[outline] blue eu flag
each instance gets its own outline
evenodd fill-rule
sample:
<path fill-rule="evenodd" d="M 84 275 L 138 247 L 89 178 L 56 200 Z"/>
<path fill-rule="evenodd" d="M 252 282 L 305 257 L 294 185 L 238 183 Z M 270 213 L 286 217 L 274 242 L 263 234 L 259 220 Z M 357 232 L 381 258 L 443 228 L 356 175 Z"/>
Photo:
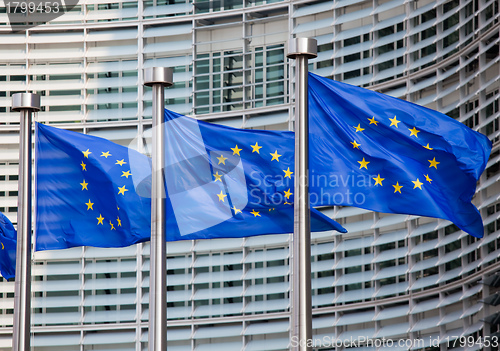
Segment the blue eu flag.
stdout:
<path fill-rule="evenodd" d="M 168 195 L 167 208 L 167 228 L 169 240 L 251 236 L 265 234 L 293 232 L 293 198 L 294 133 L 237 129 L 203 122 L 165 110 L 166 174 L 166 187 Z M 346 232 L 339 224 L 312 208 L 311 213 L 311 230 L 316 231 L 336 230 Z"/>
<path fill-rule="evenodd" d="M 166 138 L 166 165 L 167 211 L 167 241 L 213 238 L 243 237 L 256 235 L 288 233 L 293 231 L 293 188 L 290 182 L 293 166 L 284 167 L 293 157 L 293 153 L 280 151 L 280 144 L 285 142 L 279 134 L 245 131 L 210 125 L 176 114 L 165 122 Z M 151 199 L 151 163 L 148 157 L 128 148 L 100 138 L 37 124 L 36 155 L 36 250 L 62 249 L 76 246 L 123 247 L 150 239 Z M 340 225 L 317 211 L 313 211 L 311 224 L 314 231 L 344 230 Z M 264 154 L 270 150 L 272 144 L 274 156 Z M 261 141 L 266 135 L 273 136 Z M 253 148 L 248 143 L 251 139 Z"/>
<path fill-rule="evenodd" d="M 0 272 L 4 278 L 9 279 L 15 277 L 16 255 L 17 232 L 14 227 L 10 221 L 4 214 L 0 213 L 0 246 L 1 244 L 0 253 Z"/>
<path fill-rule="evenodd" d="M 478 211 L 471 202 L 475 192 L 476 184 L 487 163 L 491 149 L 491 142 L 485 136 L 474 131 L 444 114 L 386 95 L 309 74 L 310 157 L 312 202 L 325 205 L 349 205 L 380 212 L 418 215 L 448 219 L 466 232 L 477 237 L 483 237 L 483 224 Z"/>
<path fill-rule="evenodd" d="M 52 127 L 36 123 L 36 250 L 62 249 L 77 246 L 112 247 L 123 247 L 150 239 L 150 199 L 139 196 L 135 190 L 130 166 L 140 163 L 138 169 L 150 167 L 147 157 L 137 152 L 104 139 Z"/>

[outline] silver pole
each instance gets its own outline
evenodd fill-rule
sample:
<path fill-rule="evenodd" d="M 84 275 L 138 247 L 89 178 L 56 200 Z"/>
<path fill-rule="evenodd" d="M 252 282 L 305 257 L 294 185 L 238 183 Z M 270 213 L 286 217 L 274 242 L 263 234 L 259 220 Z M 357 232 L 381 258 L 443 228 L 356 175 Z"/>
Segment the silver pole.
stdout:
<path fill-rule="evenodd" d="M 40 110 L 40 96 L 32 93 L 17 93 L 12 96 L 12 110 L 20 112 L 20 139 L 19 162 L 18 195 L 17 232 L 16 263 L 14 309 L 13 340 L 13 351 L 26 351 L 30 349 L 31 286 L 31 255 L 32 223 L 31 219 L 32 203 L 31 199 L 32 193 L 32 188 L 31 184 L 32 178 L 32 115 L 34 111 Z"/>
<path fill-rule="evenodd" d="M 293 253 L 292 302 L 292 337 L 294 350 L 301 351 L 311 351 L 312 331 L 311 273 L 311 250 L 309 189 L 308 132 L 308 59 L 317 57 L 317 40 L 308 38 L 297 38 L 290 41 L 288 58 L 296 59 L 295 81 L 295 175 Z"/>
<path fill-rule="evenodd" d="M 149 315 L 149 351 L 167 351 L 167 320 L 166 297 L 166 237 L 165 196 L 163 172 L 165 162 L 164 117 L 164 88 L 173 84 L 173 72 L 171 68 L 153 67 L 144 70 L 144 85 L 152 87 L 153 91 L 152 122 L 153 126 L 152 143 L 152 178 L 151 201 L 151 231 L 150 254 L 150 286 Z"/>

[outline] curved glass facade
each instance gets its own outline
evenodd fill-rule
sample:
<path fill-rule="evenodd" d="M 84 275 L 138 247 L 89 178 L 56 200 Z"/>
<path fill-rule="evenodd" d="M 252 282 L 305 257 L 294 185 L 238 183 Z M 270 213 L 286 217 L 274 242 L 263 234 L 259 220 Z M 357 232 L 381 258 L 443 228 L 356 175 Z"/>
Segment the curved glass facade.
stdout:
<path fill-rule="evenodd" d="M 217 0 L 188 2 L 176 0 L 82 0 L 66 15 L 21 33 L 9 33 L 7 14 L 0 12 L 0 210 L 16 222 L 19 114 L 10 111 L 12 93 L 32 90 L 42 96 L 42 109 L 36 120 L 56 126 L 103 137 L 125 146 L 151 127 L 151 90 L 141 84 L 143 67 L 161 66 L 174 67 L 174 86 L 165 91 L 168 108 L 206 120 L 241 128 L 290 129 L 293 112 L 293 63 L 286 60 L 287 42 L 292 37 L 315 37 L 318 41 L 318 57 L 310 62 L 311 72 L 371 89 L 436 109 L 487 135 L 494 143 L 491 159 L 481 178 L 474 201 L 484 218 L 485 236 L 481 241 L 462 233 L 449 221 L 405 215 L 387 215 L 350 207 L 321 209 L 349 229 L 349 234 L 313 233 L 312 242 L 313 333 L 317 342 L 314 350 L 341 350 L 339 340 L 357 341 L 352 348 L 362 350 L 486 349 L 477 344 L 446 344 L 457 337 L 500 336 L 500 182 L 500 91 L 500 12 L 498 0 L 397 0 L 287 1 L 265 0 Z M 168 350 L 287 350 L 289 346 L 291 235 L 273 235 L 239 239 L 168 242 Z M 147 350 L 149 243 L 119 249 L 80 248 L 35 253 L 33 267 L 33 344 L 35 351 Z M 11 349 L 14 282 L 0 282 L 0 350 Z M 374 338 L 404 341 L 394 345 L 366 345 L 360 341 Z"/>

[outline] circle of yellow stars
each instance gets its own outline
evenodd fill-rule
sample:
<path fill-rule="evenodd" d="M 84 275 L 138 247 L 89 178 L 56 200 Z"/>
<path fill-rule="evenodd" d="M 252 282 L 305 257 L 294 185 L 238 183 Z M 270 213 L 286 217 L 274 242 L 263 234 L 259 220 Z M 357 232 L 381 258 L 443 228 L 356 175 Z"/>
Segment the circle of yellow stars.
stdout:
<path fill-rule="evenodd" d="M 412 180 L 414 190 L 416 189 L 423 190 L 424 183 L 432 184 L 432 180 L 429 174 L 422 174 L 426 181 L 422 182 L 418 177 L 416 180 Z M 363 157 L 360 161 L 356 161 L 359 163 L 359 169 L 364 169 L 369 170 L 370 162 Z M 421 131 L 414 126 L 413 128 L 407 128 L 409 132 L 409 137 L 414 137 L 418 139 L 418 135 Z M 397 115 L 392 118 L 389 118 L 390 123 L 389 127 L 398 128 L 401 121 L 397 119 Z M 429 164 L 429 168 L 433 168 L 437 170 L 440 163 L 434 156 L 432 160 L 428 160 Z M 383 186 L 384 177 L 383 179 L 379 173 L 377 176 L 372 178 L 375 182 L 374 186 Z M 396 184 L 391 184 L 394 189 L 394 193 L 402 194 L 403 185 L 400 185 L 397 180 Z M 355 133 L 363 133 L 366 129 L 361 126 L 361 122 L 353 126 Z M 357 139 L 350 142 L 353 149 L 361 150 L 362 145 Z M 381 122 L 374 117 L 368 118 L 369 124 L 377 126 Z M 430 151 L 435 150 L 427 143 L 426 145 L 422 145 L 422 147 Z"/>
<path fill-rule="evenodd" d="M 87 164 L 85 159 L 89 159 L 89 157 L 92 153 L 89 148 L 86 150 L 82 150 L 83 155 L 83 159 L 80 164 L 82 172 L 87 172 Z M 116 227 L 122 227 L 122 222 L 119 216 L 116 217 L 118 218 L 114 219 L 115 223 L 111 220 L 108 221 L 109 225 L 109 231 L 116 230 Z M 105 219 L 100 212 L 98 217 L 95 217 L 97 221 L 96 226 L 105 226 Z M 86 207 L 86 211 L 94 211 L 94 207 L 95 203 L 90 199 L 85 203 Z M 121 195 L 125 196 L 126 192 L 130 190 L 126 188 L 126 185 L 122 185 L 124 186 L 118 187 L 117 195 Z M 89 184 L 84 178 L 81 183 L 81 191 L 89 191 Z M 113 155 L 109 151 L 104 151 L 98 156 L 107 159 Z M 128 163 L 123 159 L 120 160 L 116 160 L 115 164 L 122 167 Z M 122 173 L 121 177 L 127 178 L 132 175 L 130 170 L 125 171 L 121 171 Z M 117 207 L 118 211 L 120 209 Z"/>
<path fill-rule="evenodd" d="M 270 163 L 275 161 L 279 163 L 280 159 L 283 155 L 278 153 L 276 148 L 275 151 L 269 154 L 271 158 Z M 260 155 L 263 147 L 257 143 L 248 146 L 251 148 L 251 153 L 256 153 Z M 286 201 L 283 203 L 286 205 L 294 205 L 288 201 L 293 193 L 292 193 L 290 188 L 282 193 Z M 232 150 L 232 155 L 241 156 L 241 152 L 245 150 L 237 144 L 232 148 L 229 149 Z M 227 195 L 221 190 L 220 193 L 216 194 L 218 201 L 224 203 L 226 202 Z M 291 179 L 294 172 L 290 170 L 290 167 L 287 167 L 287 169 L 283 169 L 283 177 Z M 222 183 L 223 174 L 220 174 L 218 170 L 213 174 L 214 182 L 220 181 Z M 229 159 L 222 154 L 220 156 L 216 157 L 218 165 L 222 164 L 225 165 L 225 160 Z M 257 210 L 253 209 L 249 213 L 256 217 L 261 217 L 260 211 L 255 211 Z M 242 209 L 239 209 L 234 206 L 230 208 L 232 209 L 235 215 L 242 213 Z M 275 210 L 273 207 L 269 211 Z"/>

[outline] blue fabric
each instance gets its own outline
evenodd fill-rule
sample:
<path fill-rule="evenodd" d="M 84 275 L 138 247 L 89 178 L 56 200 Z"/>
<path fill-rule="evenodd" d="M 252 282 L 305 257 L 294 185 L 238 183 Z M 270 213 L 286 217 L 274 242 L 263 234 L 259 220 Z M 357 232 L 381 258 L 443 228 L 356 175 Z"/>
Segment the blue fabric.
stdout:
<path fill-rule="evenodd" d="M 147 157 L 132 150 L 101 138 L 55 128 L 36 123 L 36 250 L 62 249 L 77 246 L 114 247 L 123 247 L 150 239 L 150 199 L 139 196 L 135 189 L 134 179 L 130 174 L 132 165 L 140 164 L 137 168 L 150 168 Z"/>
<path fill-rule="evenodd" d="M 165 109 L 166 147 L 166 186 L 168 194 L 167 209 L 167 224 L 169 240 L 251 236 L 265 234 L 293 232 L 293 200 L 294 138 L 293 133 L 236 129 L 199 121 Z M 323 215 L 319 211 L 311 209 L 311 231 L 337 230 L 341 232 L 346 232 L 339 224 Z"/>
<path fill-rule="evenodd" d="M 176 114 L 175 121 L 166 120 L 166 184 L 169 197 L 167 201 L 167 241 L 213 238 L 245 237 L 255 235 L 289 233 L 293 231 L 293 186 L 290 181 L 280 182 L 287 164 L 293 171 L 293 152 L 283 152 L 280 144 L 291 142 L 278 133 L 243 131 L 210 125 Z M 130 149 L 100 138 L 37 124 L 36 131 L 36 250 L 62 249 L 76 246 L 123 247 L 150 239 L 151 191 L 151 163 L 149 158 Z M 313 209 L 311 223 L 313 231 L 344 230 L 339 224 Z M 250 140 L 262 146 L 261 152 L 251 155 L 248 151 Z M 241 157 L 236 157 L 231 150 L 237 142 L 242 148 Z M 269 153 L 276 150 L 283 155 L 272 162 Z M 285 202 L 284 191 L 291 193 Z M 221 175 L 217 181 L 213 174 Z"/>
<path fill-rule="evenodd" d="M 0 272 L 4 278 L 9 279 L 15 277 L 16 255 L 17 232 L 10 221 L 4 214 L 0 213 Z"/>
<path fill-rule="evenodd" d="M 309 73 L 309 107 L 311 190 L 313 203 L 325 205 L 349 205 L 380 212 L 418 215 L 448 219 L 466 232 L 477 237 L 482 237 L 484 229 L 479 212 L 471 202 L 475 192 L 476 184 L 487 163 L 491 149 L 491 142 L 483 135 L 474 131 L 457 121 L 441 113 L 399 99 L 321 77 Z"/>

